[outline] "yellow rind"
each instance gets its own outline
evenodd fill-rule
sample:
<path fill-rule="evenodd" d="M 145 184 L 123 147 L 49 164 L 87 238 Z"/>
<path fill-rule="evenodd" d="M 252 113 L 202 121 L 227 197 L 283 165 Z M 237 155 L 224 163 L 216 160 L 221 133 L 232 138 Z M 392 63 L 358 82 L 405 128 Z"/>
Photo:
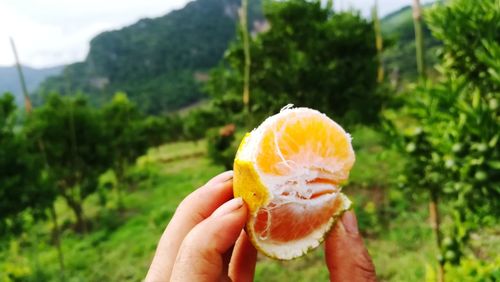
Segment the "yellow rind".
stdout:
<path fill-rule="evenodd" d="M 267 188 L 262 183 L 253 165 L 250 161 L 242 160 L 238 158 L 239 153 L 247 143 L 250 134 L 248 132 L 239 147 L 234 164 L 233 189 L 234 197 L 242 197 L 250 211 L 250 215 L 256 212 L 259 208 L 268 204 L 270 198 L 270 194 Z"/>

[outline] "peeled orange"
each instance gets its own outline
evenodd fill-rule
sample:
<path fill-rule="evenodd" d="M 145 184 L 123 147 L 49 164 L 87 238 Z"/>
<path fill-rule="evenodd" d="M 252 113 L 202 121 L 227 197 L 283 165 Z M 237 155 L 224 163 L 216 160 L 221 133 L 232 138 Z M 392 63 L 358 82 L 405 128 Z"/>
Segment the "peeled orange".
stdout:
<path fill-rule="evenodd" d="M 337 217 L 350 207 L 351 203 L 347 197 L 341 193 L 341 184 L 346 181 L 355 159 L 350 137 L 343 128 L 325 115 L 315 110 L 306 108 L 284 108 L 280 113 L 268 118 L 257 128 L 247 134 L 241 143 L 235 158 L 233 186 L 235 197 L 242 197 L 249 209 L 249 216 L 246 227 L 247 232 L 254 246 L 269 257 L 286 260 L 295 258 L 318 246 L 333 225 Z"/>

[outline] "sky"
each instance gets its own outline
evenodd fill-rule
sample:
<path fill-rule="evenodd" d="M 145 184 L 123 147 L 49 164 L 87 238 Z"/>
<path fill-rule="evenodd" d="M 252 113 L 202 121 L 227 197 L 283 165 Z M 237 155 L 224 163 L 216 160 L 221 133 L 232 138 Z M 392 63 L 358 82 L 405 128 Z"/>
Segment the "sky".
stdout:
<path fill-rule="evenodd" d="M 117 29 L 134 23 L 143 17 L 156 17 L 161 16 L 173 10 L 181 8 L 192 0 L 0 0 L 0 66 L 14 65 L 14 60 L 9 40 L 9 36 L 14 39 L 19 55 L 21 63 L 29 66 L 38 68 L 62 65 L 84 60 L 88 52 L 90 40 L 103 31 Z M 368 15 L 374 0 L 334 0 L 336 9 L 347 9 L 352 7 L 361 10 L 363 15 Z M 380 15 L 385 15 L 406 5 L 410 5 L 413 0 L 378 0 Z M 421 1 L 425 3 L 430 1 Z"/>

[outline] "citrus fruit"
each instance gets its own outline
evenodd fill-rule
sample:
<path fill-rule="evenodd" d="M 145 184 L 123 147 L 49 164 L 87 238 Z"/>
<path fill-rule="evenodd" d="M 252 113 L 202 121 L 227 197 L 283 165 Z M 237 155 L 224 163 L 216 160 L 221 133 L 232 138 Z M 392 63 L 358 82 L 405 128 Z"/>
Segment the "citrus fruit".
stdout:
<path fill-rule="evenodd" d="M 249 216 L 246 226 L 247 233 L 255 247 L 269 257 L 285 260 L 296 258 L 319 245 L 338 217 L 350 207 L 351 202 L 341 191 L 340 185 L 346 181 L 355 159 L 350 137 L 343 128 L 325 115 L 315 110 L 307 108 L 285 108 L 281 112 L 268 118 L 257 128 L 246 135 L 239 147 L 234 164 L 233 188 L 235 197 L 242 197 L 249 209 Z"/>

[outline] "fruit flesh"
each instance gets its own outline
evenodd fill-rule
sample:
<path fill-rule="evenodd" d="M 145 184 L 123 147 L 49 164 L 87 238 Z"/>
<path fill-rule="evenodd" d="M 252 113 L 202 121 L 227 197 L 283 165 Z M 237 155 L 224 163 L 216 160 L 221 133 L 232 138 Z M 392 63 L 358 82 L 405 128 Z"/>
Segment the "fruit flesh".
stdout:
<path fill-rule="evenodd" d="M 277 205 L 272 202 L 264 208 L 259 209 L 257 213 L 254 229 L 261 240 L 268 240 L 276 242 L 288 242 L 303 238 L 310 234 L 329 220 L 335 210 L 338 210 L 341 204 L 340 197 L 333 200 L 324 202 L 320 205 L 314 206 L 297 203 L 291 203 L 284 205 Z M 314 214 L 314 217 L 305 217 L 304 214 Z M 275 222 L 274 225 L 270 223 Z"/>
<path fill-rule="evenodd" d="M 324 235 L 334 223 L 334 218 L 350 207 L 350 202 L 340 191 L 340 184 L 345 181 L 354 162 L 354 153 L 351 146 L 349 135 L 338 125 L 324 115 L 314 110 L 300 108 L 285 111 L 266 120 L 262 125 L 247 136 L 240 146 L 235 162 L 234 191 L 236 196 L 242 196 L 250 210 L 247 230 L 254 245 L 268 256 L 283 259 L 289 259 L 302 255 L 308 250 L 317 246 L 323 239 Z"/>

